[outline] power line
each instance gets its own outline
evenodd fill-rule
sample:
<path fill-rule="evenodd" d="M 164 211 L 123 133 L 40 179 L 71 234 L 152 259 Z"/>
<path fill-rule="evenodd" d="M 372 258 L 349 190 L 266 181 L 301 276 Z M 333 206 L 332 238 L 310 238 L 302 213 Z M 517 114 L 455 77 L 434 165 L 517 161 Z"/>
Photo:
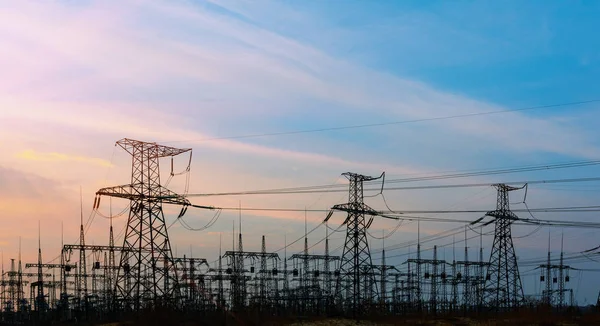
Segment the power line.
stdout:
<path fill-rule="evenodd" d="M 420 218 L 429 219 L 434 221 L 437 220 L 433 218 L 414 216 L 405 216 L 402 214 L 444 214 L 467 213 L 485 213 L 490 210 L 417 210 L 387 211 L 383 210 L 381 211 L 377 211 L 378 214 L 398 214 L 402 218 L 406 217 L 407 220 Z M 538 208 L 526 209 L 510 209 L 515 212 L 595 212 L 600 211 L 600 205 L 596 205 L 592 206 L 581 206 L 559 207 Z M 218 207 L 219 210 L 236 211 L 242 210 L 245 211 L 262 211 L 285 212 L 330 212 L 330 209 L 306 209 L 308 210 L 297 208 L 271 208 L 265 207 L 261 208 L 253 207 Z M 457 222 L 470 222 L 463 220 L 454 220 Z"/>
<path fill-rule="evenodd" d="M 543 109 L 568 106 L 573 106 L 600 102 L 600 99 L 592 99 L 594 100 L 581 101 L 537 106 L 514 109 L 501 110 L 461 114 L 448 116 L 416 119 L 388 122 L 332 127 L 309 129 L 289 131 L 265 133 L 229 136 L 190 140 L 181 140 L 165 142 L 163 143 L 188 142 L 203 142 L 219 140 L 244 139 L 274 136 L 280 136 L 333 131 L 377 127 L 424 122 L 445 120 L 498 114 L 527 111 L 539 109 Z"/>
<path fill-rule="evenodd" d="M 476 170 L 449 171 L 443 174 L 415 177 L 396 179 L 387 179 L 386 183 L 412 182 L 417 181 L 435 180 L 466 177 L 492 175 L 522 172 L 527 172 L 543 170 L 591 166 L 600 164 L 600 160 L 592 160 L 588 161 L 582 161 L 546 164 L 511 167 Z M 346 184 L 330 184 L 326 185 L 307 186 L 297 187 L 293 187 L 274 189 L 268 189 L 253 191 L 238 192 L 240 194 L 255 193 L 280 192 L 284 191 L 286 192 L 310 190 L 346 187 Z"/>
<path fill-rule="evenodd" d="M 516 212 L 535 212 L 552 213 L 575 212 L 596 212 L 600 211 L 600 205 L 594 205 L 590 206 L 581 206 L 559 207 L 536 208 L 528 209 L 511 209 L 511 211 Z M 403 210 L 401 211 L 386 211 L 380 212 L 386 214 L 445 214 L 466 213 L 485 213 L 490 210 Z"/>
<path fill-rule="evenodd" d="M 266 190 L 262 190 L 238 192 L 207 193 L 205 194 L 189 194 L 185 197 L 202 197 L 225 196 L 252 195 L 276 195 L 299 194 L 332 193 L 344 192 L 347 190 L 341 189 L 321 189 L 323 186 L 314 186 L 314 189 L 310 189 L 309 187 L 305 187 L 306 190 L 292 190 L 297 188 L 286 188 Z M 493 183 L 473 183 L 469 184 L 458 184 L 436 185 L 413 186 L 401 187 L 384 187 L 383 191 L 411 190 L 428 189 L 462 188 L 475 187 L 482 187 L 491 186 Z M 591 177 L 587 178 L 575 178 L 563 179 L 541 180 L 525 180 L 519 181 L 504 182 L 502 183 L 510 185 L 519 184 L 530 184 L 528 185 L 543 184 L 570 183 L 583 182 L 589 182 L 600 181 L 600 177 Z M 365 188 L 364 191 L 381 191 L 381 187 L 376 188 Z M 392 180 L 387 183 L 395 182 Z M 597 164 L 600 164 L 599 160 Z M 332 187 L 331 185 L 326 187 Z"/>
<path fill-rule="evenodd" d="M 377 211 L 377 215 L 393 214 L 397 214 L 396 218 L 415 221 L 416 220 L 431 222 L 450 222 L 470 224 L 480 221 L 472 221 L 461 219 L 452 219 L 428 217 L 416 216 L 406 216 L 402 213 L 439 214 L 476 213 L 487 213 L 489 210 L 422 210 L 420 211 Z M 512 224 L 519 225 L 537 225 L 557 227 L 594 228 L 600 228 L 600 223 L 580 221 L 551 220 L 531 219 L 518 218 L 520 219 Z M 545 213 L 558 212 L 562 213 L 567 212 L 575 213 L 578 212 L 600 212 L 600 206 L 576 206 L 574 207 L 560 207 L 544 208 L 522 209 L 514 209 L 513 212 L 547 212 Z M 240 210 L 249 211 L 295 212 L 305 212 L 304 209 L 288 208 L 265 208 L 231 207 L 220 207 L 219 210 L 231 210 L 236 211 Z M 306 211 L 315 212 L 328 212 L 331 210 L 323 209 L 306 210 Z M 315 230 L 325 222 L 322 222 L 315 228 L 311 232 Z M 301 239 L 300 237 L 296 242 Z"/>

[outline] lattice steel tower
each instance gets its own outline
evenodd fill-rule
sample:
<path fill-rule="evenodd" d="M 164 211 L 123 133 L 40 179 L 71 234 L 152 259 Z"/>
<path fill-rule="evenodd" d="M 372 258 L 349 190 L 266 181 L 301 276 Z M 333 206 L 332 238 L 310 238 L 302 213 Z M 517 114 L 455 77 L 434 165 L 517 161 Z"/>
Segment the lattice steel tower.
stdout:
<path fill-rule="evenodd" d="M 488 307 L 499 311 L 516 308 L 522 304 L 524 299 L 522 284 L 519 273 L 515 251 L 511 235 L 511 224 L 519 218 L 514 213 L 510 211 L 509 204 L 509 192 L 523 188 L 512 187 L 505 184 L 494 184 L 498 191 L 497 196 L 497 205 L 496 210 L 486 213 L 486 216 L 494 217 L 495 228 L 494 241 L 490 257 L 484 292 L 484 302 Z"/>
<path fill-rule="evenodd" d="M 186 152 L 191 152 L 191 149 L 181 149 L 159 145 L 155 143 L 145 142 L 128 139 L 121 139 L 116 144 L 132 155 L 132 171 L 131 184 L 100 189 L 96 194 L 130 199 L 130 209 L 128 222 L 123 242 L 123 250 L 115 283 L 117 300 L 121 302 L 124 308 L 137 310 L 146 307 L 174 304 L 179 297 L 178 279 L 162 207 L 164 203 L 184 206 L 180 215 L 182 216 L 190 202 L 182 196 L 174 193 L 161 185 L 160 180 L 159 159 L 165 157 L 173 157 Z"/>
<path fill-rule="evenodd" d="M 382 177 L 372 177 L 349 172 L 342 174 L 349 179 L 349 202 L 345 204 L 338 204 L 331 208 L 335 210 L 345 211 L 349 214 L 344 222 L 347 226 L 346 236 L 343 253 L 340 265 L 340 272 L 336 282 L 336 300 L 342 300 L 343 307 L 357 313 L 361 313 L 356 309 L 365 304 L 372 304 L 376 302 L 378 296 L 374 271 L 367 238 L 367 230 L 377 212 L 364 203 L 363 188 L 363 182 L 375 180 Z"/>

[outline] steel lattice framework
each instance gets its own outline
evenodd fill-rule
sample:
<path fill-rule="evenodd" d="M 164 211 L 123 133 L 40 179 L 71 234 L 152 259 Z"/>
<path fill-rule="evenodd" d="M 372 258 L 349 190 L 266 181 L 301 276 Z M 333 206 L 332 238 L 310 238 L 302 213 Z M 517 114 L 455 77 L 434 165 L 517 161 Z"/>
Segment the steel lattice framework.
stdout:
<path fill-rule="evenodd" d="M 523 189 L 509 186 L 505 184 L 496 184 L 497 191 L 497 205 L 496 210 L 486 213 L 487 216 L 494 217 L 495 229 L 494 240 L 489 262 L 488 272 L 486 276 L 486 283 L 484 291 L 484 301 L 487 306 L 496 310 L 505 310 L 515 308 L 521 305 L 524 299 L 522 283 L 520 278 L 515 251 L 513 244 L 511 233 L 511 224 L 519 218 L 510 210 L 509 203 L 509 192 L 514 190 Z"/>
<path fill-rule="evenodd" d="M 143 307 L 154 307 L 160 305 L 173 304 L 178 297 L 178 280 L 176 272 L 162 207 L 163 203 L 182 205 L 186 207 L 191 204 L 188 200 L 161 186 L 160 181 L 159 159 L 165 157 L 172 157 L 192 150 L 190 149 L 180 149 L 151 143 L 128 139 L 121 139 L 116 144 L 132 155 L 132 171 L 131 184 L 101 189 L 96 194 L 101 195 L 130 199 L 130 211 L 123 244 L 124 251 L 121 256 L 115 284 L 117 299 L 121 301 L 125 309 L 131 309 L 138 310 Z"/>
<path fill-rule="evenodd" d="M 360 305 L 376 303 L 378 295 L 377 291 L 374 271 L 367 238 L 367 230 L 377 212 L 364 203 L 363 188 L 363 182 L 379 179 L 381 177 L 372 177 L 348 172 L 343 174 L 349 181 L 349 202 L 345 204 L 339 204 L 332 207 L 332 209 L 347 212 L 348 216 L 344 222 L 347 227 L 343 254 L 341 260 L 339 274 L 336 284 L 336 299 L 342 301 L 344 308 L 357 313 Z M 365 216 L 369 216 L 368 221 Z"/>

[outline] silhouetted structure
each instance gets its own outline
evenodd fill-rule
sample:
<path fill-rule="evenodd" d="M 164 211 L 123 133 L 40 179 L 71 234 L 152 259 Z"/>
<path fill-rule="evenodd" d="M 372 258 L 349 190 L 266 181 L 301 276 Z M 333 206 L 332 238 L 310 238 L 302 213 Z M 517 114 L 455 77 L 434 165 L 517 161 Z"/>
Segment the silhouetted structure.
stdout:
<path fill-rule="evenodd" d="M 128 139 L 121 139 L 116 144 L 132 155 L 132 169 L 131 184 L 101 189 L 97 192 L 97 196 L 111 196 L 130 200 L 130 212 L 123 242 L 124 251 L 120 258 L 120 262 L 116 280 L 117 298 L 125 308 L 132 308 L 137 311 L 143 306 L 156 306 L 174 304 L 179 296 L 178 280 L 162 208 L 162 203 L 181 205 L 185 207 L 191 205 L 187 199 L 169 190 L 161 185 L 160 180 L 159 158 L 172 157 L 191 151 L 191 149 L 181 149 L 145 142 Z M 100 203 L 98 198 L 96 206 Z"/>
<path fill-rule="evenodd" d="M 523 304 L 524 296 L 515 252 L 511 234 L 511 224 L 519 219 L 514 213 L 510 211 L 509 202 L 509 192 L 523 188 L 512 187 L 505 184 L 496 184 L 497 191 L 497 205 L 496 210 L 486 213 L 486 216 L 494 217 L 495 228 L 493 245 L 490 257 L 488 270 L 486 277 L 486 283 L 484 292 L 485 304 L 492 309 L 499 310 L 513 309 Z"/>

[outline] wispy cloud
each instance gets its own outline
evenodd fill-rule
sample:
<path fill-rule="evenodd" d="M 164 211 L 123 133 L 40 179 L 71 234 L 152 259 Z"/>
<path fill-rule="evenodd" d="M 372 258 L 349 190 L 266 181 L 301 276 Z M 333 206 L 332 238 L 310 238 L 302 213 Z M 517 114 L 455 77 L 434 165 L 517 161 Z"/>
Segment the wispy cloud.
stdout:
<path fill-rule="evenodd" d="M 178 2 L 146 1 L 133 5 L 123 5 L 113 17 L 111 3 L 76 7 L 46 4 L 43 8 L 59 17 L 86 17 L 72 20 L 66 19 L 62 26 L 52 27 L 53 15 L 41 15 L 42 10 L 31 10 L 26 17 L 18 8 L 3 19 L 4 33 L 14 38 L 16 30 L 27 38 L 27 43 L 9 43 L 8 57 L 23 52 L 35 59 L 35 53 L 45 51 L 53 53 L 48 60 L 65 69 L 49 69 L 46 77 L 60 78 L 63 82 L 48 84 L 36 92 L 64 97 L 63 104 L 70 96 L 94 98 L 95 103 L 111 103 L 98 95 L 115 92 L 125 97 L 121 101 L 128 101 L 136 92 L 151 93 L 163 88 L 174 80 L 192 80 L 197 86 L 211 91 L 213 97 L 246 100 L 245 110 L 232 108 L 228 110 L 185 108 L 174 109 L 173 116 L 191 116 L 201 121 L 201 116 L 226 122 L 231 113 L 248 118 L 257 112 L 275 116 L 282 110 L 290 113 L 291 107 L 284 102 L 289 99 L 312 99 L 314 105 L 325 106 L 332 112 L 360 117 L 375 111 L 380 118 L 391 120 L 415 119 L 504 109 L 503 107 L 436 89 L 426 84 L 364 67 L 357 63 L 333 56 L 311 46 L 229 15 L 224 15 L 201 6 Z M 581 157 L 597 157 L 600 152 L 578 129 L 553 120 L 536 118 L 518 112 L 500 116 L 453 120 L 428 124 L 442 130 L 449 130 L 515 151 L 534 151 Z M 27 64 L 15 69 L 11 75 L 26 76 L 38 75 L 40 67 Z M 128 130 L 135 131 L 150 123 L 145 118 L 128 124 Z M 150 21 L 150 17 L 159 18 L 169 27 L 161 31 Z M 28 77 L 20 92 L 25 92 L 34 80 Z M 157 111 L 164 110 L 169 104 L 150 104 Z M 246 145 L 233 146 L 231 141 L 227 148 L 246 150 Z M 169 135 L 182 139 L 181 131 Z M 73 107 L 84 105 L 85 101 L 74 103 Z M 71 78 L 68 72 L 73 69 L 77 71 Z M 39 20 L 28 18 L 40 14 Z M 189 36 L 190 31 L 196 32 L 198 36 Z M 268 98 L 270 103 L 257 102 Z M 104 20 L 110 15 L 109 24 Z"/>
<path fill-rule="evenodd" d="M 16 153 L 16 158 L 26 160 L 32 161 L 49 162 L 74 162 L 90 164 L 105 167 L 111 167 L 113 166 L 110 162 L 103 159 L 98 158 L 64 154 L 65 153 L 47 152 L 38 152 L 34 150 L 26 150 Z"/>

